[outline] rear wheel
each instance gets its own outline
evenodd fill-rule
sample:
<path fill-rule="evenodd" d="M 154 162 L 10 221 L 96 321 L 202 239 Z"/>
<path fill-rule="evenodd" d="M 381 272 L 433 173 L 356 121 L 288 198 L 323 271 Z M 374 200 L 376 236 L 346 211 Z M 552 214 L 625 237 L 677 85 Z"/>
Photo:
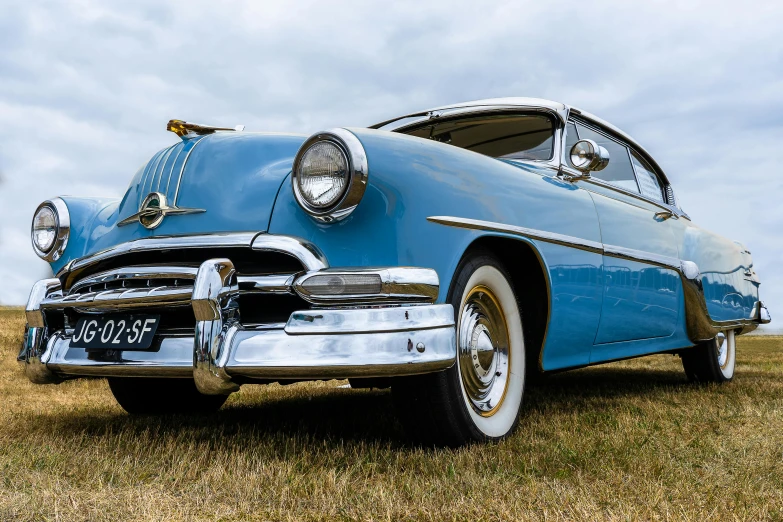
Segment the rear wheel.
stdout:
<path fill-rule="evenodd" d="M 450 300 L 454 308 L 457 327 L 457 363 L 447 371 L 398 380 L 392 386 L 398 414 L 410 435 L 427 444 L 458 446 L 473 441 L 499 440 L 509 435 L 518 424 L 525 384 L 525 349 L 518 303 L 506 271 L 496 258 L 486 253 L 475 253 L 462 261 L 451 289 Z"/>
<path fill-rule="evenodd" d="M 186 414 L 203 413 L 211 413 L 218 410 L 226 401 L 228 395 L 203 395 L 197 389 L 192 379 L 157 378 L 108 378 L 108 384 L 115 398 L 121 407 L 130 414 L 171 414 L 182 413 Z"/>
<path fill-rule="evenodd" d="M 721 383 L 731 381 L 734 375 L 736 358 L 736 343 L 734 331 L 721 332 L 711 340 L 700 343 L 694 347 L 683 351 L 681 355 L 684 370 L 689 380 L 696 382 L 710 382 Z"/>

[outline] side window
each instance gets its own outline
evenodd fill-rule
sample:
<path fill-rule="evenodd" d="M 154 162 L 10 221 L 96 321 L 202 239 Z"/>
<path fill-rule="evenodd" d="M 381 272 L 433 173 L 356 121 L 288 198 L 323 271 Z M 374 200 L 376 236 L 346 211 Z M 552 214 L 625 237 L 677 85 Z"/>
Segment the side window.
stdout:
<path fill-rule="evenodd" d="M 661 184 L 652 167 L 640 156 L 635 151 L 631 151 L 631 155 L 633 167 L 636 174 L 640 190 L 642 195 L 662 203 L 664 202 L 663 192 Z"/>
<path fill-rule="evenodd" d="M 639 187 L 636 181 L 628 150 L 626 146 L 602 134 L 587 127 L 578 124 L 577 126 L 580 139 L 590 139 L 595 141 L 599 145 L 604 147 L 608 150 L 610 157 L 609 163 L 603 170 L 590 173 L 594 177 L 603 180 L 627 190 L 639 193 Z"/>

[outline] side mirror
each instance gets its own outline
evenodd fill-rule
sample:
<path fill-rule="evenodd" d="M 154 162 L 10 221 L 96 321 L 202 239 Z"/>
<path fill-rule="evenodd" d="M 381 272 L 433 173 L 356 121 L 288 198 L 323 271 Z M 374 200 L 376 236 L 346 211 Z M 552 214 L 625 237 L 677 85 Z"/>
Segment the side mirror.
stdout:
<path fill-rule="evenodd" d="M 584 139 L 575 143 L 570 152 L 570 160 L 572 164 L 576 169 L 586 173 L 592 171 L 599 171 L 605 168 L 608 164 L 610 157 L 608 150 L 603 147 L 598 145 L 595 141 L 588 139 Z"/>

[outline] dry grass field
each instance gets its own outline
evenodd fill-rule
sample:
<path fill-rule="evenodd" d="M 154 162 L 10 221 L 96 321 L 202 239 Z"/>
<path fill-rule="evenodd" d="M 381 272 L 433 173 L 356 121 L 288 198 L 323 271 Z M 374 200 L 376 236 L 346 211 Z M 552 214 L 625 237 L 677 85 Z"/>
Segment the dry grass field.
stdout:
<path fill-rule="evenodd" d="M 15 361 L 24 323 L 21 310 L 0 310 L 0 520 L 619 520 L 783 520 L 783 338 L 741 338 L 736 381 L 726 386 L 697 386 L 686 383 L 678 357 L 660 355 L 545 377 L 527 390 L 524 419 L 516 435 L 503 443 L 452 450 L 421 449 L 406 443 L 392 415 L 389 392 L 338 388 L 339 382 L 243 387 L 216 416 L 200 417 L 130 418 L 116 405 L 104 380 L 74 381 L 52 387 L 28 384 Z"/>

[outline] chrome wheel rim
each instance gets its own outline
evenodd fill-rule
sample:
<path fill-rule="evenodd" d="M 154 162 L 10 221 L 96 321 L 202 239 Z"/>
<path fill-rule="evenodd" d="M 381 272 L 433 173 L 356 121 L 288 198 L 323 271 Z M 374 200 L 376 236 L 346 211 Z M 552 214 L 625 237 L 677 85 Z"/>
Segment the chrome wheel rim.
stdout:
<path fill-rule="evenodd" d="M 510 362 L 509 333 L 505 315 L 497 299 L 486 286 L 476 286 L 468 294 L 461 311 L 458 345 L 458 356 L 460 373 L 463 388 L 468 399 L 475 411 L 482 416 L 490 416 L 496 412 L 502 403 L 508 387 Z"/>
<path fill-rule="evenodd" d="M 717 353 L 718 363 L 721 369 L 725 369 L 729 359 L 729 341 L 727 336 L 722 332 L 716 336 L 716 340 L 718 348 Z"/>

